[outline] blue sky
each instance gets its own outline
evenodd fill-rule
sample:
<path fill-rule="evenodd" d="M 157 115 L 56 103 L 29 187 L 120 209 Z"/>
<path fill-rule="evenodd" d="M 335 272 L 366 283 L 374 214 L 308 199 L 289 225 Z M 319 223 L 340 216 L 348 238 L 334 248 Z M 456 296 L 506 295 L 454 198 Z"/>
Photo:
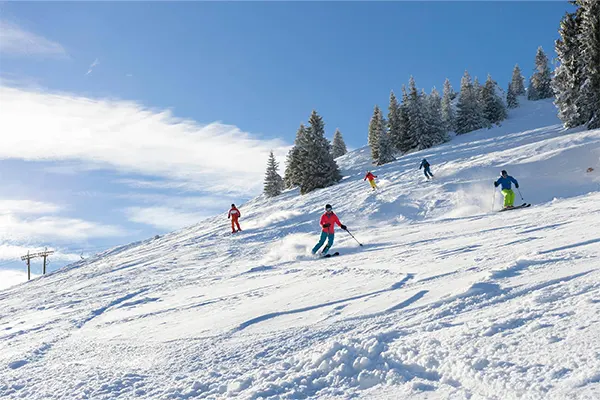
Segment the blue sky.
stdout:
<path fill-rule="evenodd" d="M 0 267 L 23 268 L 11 260 L 18 251 L 34 246 L 50 246 L 61 250 L 68 261 L 83 250 L 89 251 L 162 233 L 215 213 L 225 212 L 232 201 L 241 202 L 259 193 L 267 150 L 274 148 L 281 162 L 299 124 L 306 121 L 313 107 L 324 117 L 328 136 L 338 127 L 352 149 L 365 145 L 368 122 L 375 103 L 386 108 L 390 90 L 398 92 L 413 74 L 419 87 L 440 89 L 447 76 L 457 91 L 464 69 L 484 81 L 488 73 L 505 88 L 516 62 L 529 77 L 537 47 L 541 45 L 551 58 L 561 16 L 572 7 L 565 1 L 527 2 L 497 2 L 109 2 L 1 2 L 0 71 L 3 112 L 0 116 L 0 131 L 16 133 L 0 152 L 0 216 L 10 232 L 0 236 L 0 245 L 13 247 L 11 251 L 0 251 Z M 18 202 L 37 201 L 39 211 L 24 211 Z M 32 235 L 24 226 L 49 227 Z"/>

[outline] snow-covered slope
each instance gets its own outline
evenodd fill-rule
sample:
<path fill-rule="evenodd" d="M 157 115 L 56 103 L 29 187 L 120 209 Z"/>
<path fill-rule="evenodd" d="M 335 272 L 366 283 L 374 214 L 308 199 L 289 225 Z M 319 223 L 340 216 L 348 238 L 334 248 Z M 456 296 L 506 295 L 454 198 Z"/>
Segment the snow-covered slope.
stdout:
<path fill-rule="evenodd" d="M 338 185 L 302 196 L 292 190 L 273 200 L 260 197 L 241 207 L 243 233 L 230 235 L 226 217 L 219 216 L 162 237 L 118 248 L 0 293 L 0 399 L 187 399 L 191 398 L 290 399 L 312 398 L 417 399 L 598 399 L 600 387 L 600 131 L 563 132 L 550 102 L 525 102 L 501 127 L 459 136 L 443 146 L 406 156 L 375 171 L 381 189 L 373 194 L 362 179 L 369 166 L 368 149 L 361 149 L 338 159 L 346 178 Z M 318 219 L 326 203 L 331 203 L 339 217 L 365 246 L 361 247 L 346 233 L 338 230 L 334 247 L 342 256 L 317 260 L 308 254 L 319 235 Z M 533 207 L 496 214 L 502 198 L 491 185 L 503 168 L 519 180 L 522 194 Z M 431 162 L 435 180 L 427 183 L 418 166 L 423 155 Z"/>

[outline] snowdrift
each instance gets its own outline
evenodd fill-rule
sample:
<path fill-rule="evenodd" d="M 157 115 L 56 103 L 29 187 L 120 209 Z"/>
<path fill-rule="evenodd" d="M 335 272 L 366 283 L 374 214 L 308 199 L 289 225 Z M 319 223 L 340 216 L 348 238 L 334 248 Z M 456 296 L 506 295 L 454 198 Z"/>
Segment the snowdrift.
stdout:
<path fill-rule="evenodd" d="M 293 189 L 274 199 L 257 198 L 241 207 L 243 233 L 231 235 L 225 213 L 164 236 L 116 248 L 0 293 L 0 397 L 10 399 L 217 399 L 228 398 L 251 399 L 399 399 L 447 398 L 452 399 L 593 399 L 600 393 L 600 312 L 600 131 L 563 131 L 550 101 L 524 102 L 502 126 L 463 135 L 440 147 L 410 154 L 380 168 L 371 166 L 366 147 L 337 159 L 345 177 L 341 184 L 301 196 Z M 346 232 L 337 231 L 334 247 L 342 256 L 323 260 L 309 255 L 318 238 L 318 218 L 328 202 L 364 246 L 360 248 Z M 517 178 L 530 208 L 498 213 L 502 198 L 492 185 L 502 168 Z M 435 179 L 427 182 L 417 165 L 424 156 L 431 162 Z M 379 190 L 374 193 L 362 179 L 367 169 L 378 175 Z"/>

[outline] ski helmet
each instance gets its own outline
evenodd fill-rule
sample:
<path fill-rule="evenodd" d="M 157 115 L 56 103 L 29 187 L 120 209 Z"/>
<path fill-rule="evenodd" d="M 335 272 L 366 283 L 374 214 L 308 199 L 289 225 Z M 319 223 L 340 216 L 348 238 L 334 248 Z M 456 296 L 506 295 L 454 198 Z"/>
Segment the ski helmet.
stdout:
<path fill-rule="evenodd" d="M 331 211 L 332 210 L 332 206 L 329 204 L 328 203 L 325 207 L 326 212 L 327 211 Z"/>
<path fill-rule="evenodd" d="M 507 171 L 506 170 L 502 170 L 501 173 L 501 175 L 507 175 Z"/>

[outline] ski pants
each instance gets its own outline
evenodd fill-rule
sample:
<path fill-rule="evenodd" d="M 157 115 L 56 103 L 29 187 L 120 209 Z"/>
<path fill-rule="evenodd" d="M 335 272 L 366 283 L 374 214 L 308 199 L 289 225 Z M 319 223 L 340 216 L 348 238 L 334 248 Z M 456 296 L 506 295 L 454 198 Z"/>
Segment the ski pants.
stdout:
<path fill-rule="evenodd" d="M 320 239 L 316 246 L 312 249 L 312 253 L 316 255 L 317 252 L 325 242 L 327 240 L 329 241 L 328 242 L 322 253 L 327 255 L 327 253 L 332 246 L 334 241 L 334 233 L 328 233 L 322 230 Z"/>
<path fill-rule="evenodd" d="M 424 170 L 424 175 L 429 179 L 431 177 L 433 177 L 433 175 L 430 170 L 430 167 L 425 167 Z"/>
<path fill-rule="evenodd" d="M 372 189 L 376 189 L 377 188 L 376 184 L 374 180 L 369 180 L 370 186 L 371 184 Z"/>
<path fill-rule="evenodd" d="M 238 218 L 233 218 L 232 216 L 231 222 L 232 228 L 232 232 L 236 232 L 235 226 L 236 227 L 237 225 L 237 229 L 241 231 L 240 224 L 239 226 Z"/>
<path fill-rule="evenodd" d="M 505 189 L 501 191 L 504 197 L 504 207 L 510 206 L 514 206 L 513 205 L 515 198 L 515 194 L 512 189 Z"/>

